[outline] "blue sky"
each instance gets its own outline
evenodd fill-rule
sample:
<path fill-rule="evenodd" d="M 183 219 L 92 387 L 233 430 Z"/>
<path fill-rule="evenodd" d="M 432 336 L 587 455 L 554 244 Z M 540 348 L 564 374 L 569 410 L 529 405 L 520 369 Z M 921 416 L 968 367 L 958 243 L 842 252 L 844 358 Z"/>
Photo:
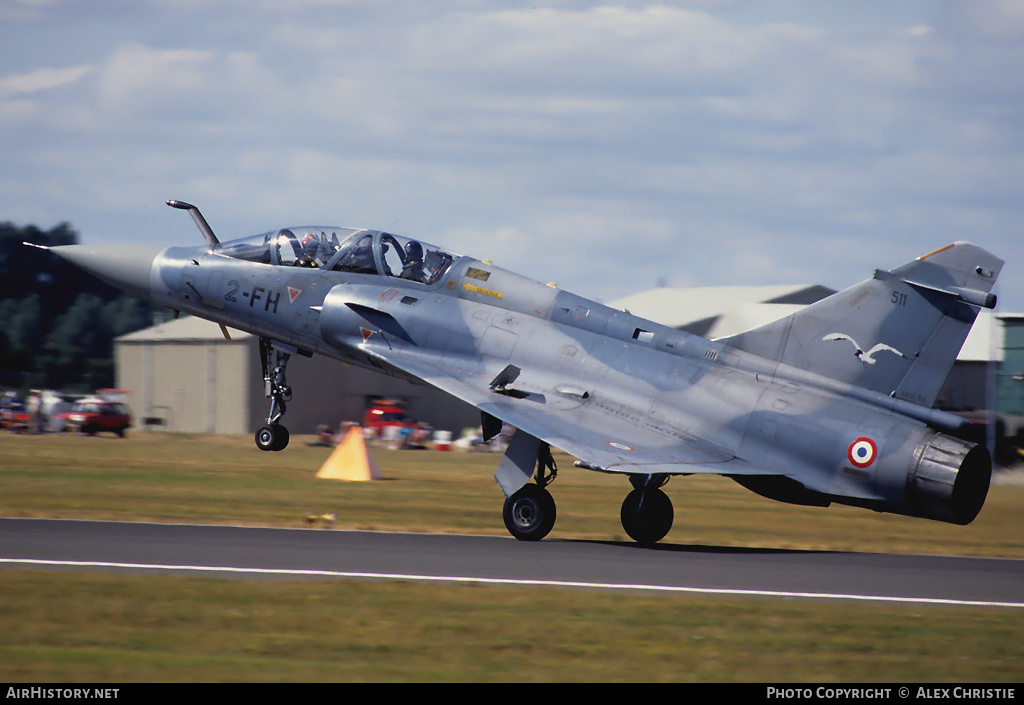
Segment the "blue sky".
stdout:
<path fill-rule="evenodd" d="M 188 215 L 163 205 L 169 197 L 197 203 L 222 240 L 302 223 L 378 228 L 420 238 L 604 301 L 657 286 L 819 283 L 839 289 L 956 240 L 972 240 L 1008 260 L 997 288 L 1001 311 L 1024 312 L 1024 244 L 1024 3 L 1014 0 L 931 1 L 701 0 L 665 3 L 276 0 L 0 0 L 0 219 L 45 227 L 69 221 L 87 242 L 202 242 Z"/>

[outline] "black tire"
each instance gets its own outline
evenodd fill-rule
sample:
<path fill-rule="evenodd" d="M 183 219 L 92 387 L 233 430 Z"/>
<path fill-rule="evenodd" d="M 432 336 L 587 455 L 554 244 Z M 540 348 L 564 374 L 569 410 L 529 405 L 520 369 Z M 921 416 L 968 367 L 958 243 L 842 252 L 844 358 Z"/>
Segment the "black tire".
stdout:
<path fill-rule="evenodd" d="M 516 539 L 524 541 L 539 541 L 548 535 L 554 526 L 556 518 L 556 506 L 551 494 L 544 488 L 532 483 L 524 486 L 505 501 L 503 512 L 503 516 L 506 527 Z"/>
<path fill-rule="evenodd" d="M 287 447 L 290 439 L 290 434 L 286 427 L 279 425 L 276 426 L 277 431 L 276 435 L 277 439 L 272 450 L 276 451 L 280 451 Z"/>
<path fill-rule="evenodd" d="M 642 545 L 651 545 L 664 538 L 672 527 L 674 516 L 674 511 L 671 501 L 665 493 L 659 489 L 635 489 L 626 496 L 621 509 L 621 523 L 626 532 L 633 540 Z"/>
<path fill-rule="evenodd" d="M 279 451 L 285 448 L 289 441 L 289 434 L 286 428 L 278 424 L 272 424 L 260 428 L 255 435 L 255 441 L 258 448 L 264 451 Z"/>

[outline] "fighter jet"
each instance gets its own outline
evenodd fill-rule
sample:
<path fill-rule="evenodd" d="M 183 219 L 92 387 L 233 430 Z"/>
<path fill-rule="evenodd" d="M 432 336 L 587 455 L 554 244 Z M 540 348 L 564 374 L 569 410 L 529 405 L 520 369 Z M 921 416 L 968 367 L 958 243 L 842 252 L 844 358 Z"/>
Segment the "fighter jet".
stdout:
<path fill-rule="evenodd" d="M 254 438 L 262 450 L 283 450 L 290 436 L 281 421 L 291 396 L 285 373 L 290 355 L 320 355 L 436 387 L 480 409 L 487 439 L 506 423 L 516 429 L 494 476 L 505 497 L 503 517 L 510 534 L 521 540 L 542 540 L 555 525 L 556 505 L 547 487 L 557 474 L 551 446 L 577 458 L 576 467 L 627 476 L 631 487 L 620 509 L 623 528 L 637 543 L 652 544 L 665 537 L 673 523 L 673 505 L 662 487 L 673 476 L 709 473 L 729 477 L 751 491 L 781 502 L 826 507 L 832 502 L 963 525 L 973 522 L 986 499 L 992 463 L 985 447 L 957 438 L 963 419 L 931 407 L 980 309 L 996 306 L 991 290 L 1004 262 L 976 245 L 959 241 L 890 270 L 876 270 L 870 278 L 772 324 L 715 341 L 667 327 L 423 241 L 376 230 L 317 226 L 291 227 L 221 243 L 196 207 L 180 201 L 167 202 L 190 213 L 205 238 L 201 247 L 75 246 L 50 247 L 55 254 L 133 295 L 259 336 L 269 414 Z"/>

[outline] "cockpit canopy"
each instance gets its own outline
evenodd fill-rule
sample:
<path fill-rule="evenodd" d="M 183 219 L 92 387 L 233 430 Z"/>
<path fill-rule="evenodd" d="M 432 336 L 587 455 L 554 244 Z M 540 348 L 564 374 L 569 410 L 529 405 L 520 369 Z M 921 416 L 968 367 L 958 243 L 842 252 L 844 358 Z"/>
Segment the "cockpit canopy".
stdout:
<path fill-rule="evenodd" d="M 277 230 L 251 237 L 218 244 L 212 249 L 216 254 L 262 264 L 316 268 L 332 271 L 389 276 L 430 285 L 438 283 L 458 256 L 424 242 L 379 231 L 328 227 L 301 227 Z"/>

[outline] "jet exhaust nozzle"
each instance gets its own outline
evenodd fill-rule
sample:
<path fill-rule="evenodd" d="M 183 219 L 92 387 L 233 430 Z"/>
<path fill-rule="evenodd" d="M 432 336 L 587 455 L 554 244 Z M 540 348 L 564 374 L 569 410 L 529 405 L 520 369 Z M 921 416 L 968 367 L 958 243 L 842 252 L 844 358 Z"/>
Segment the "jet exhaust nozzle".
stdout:
<path fill-rule="evenodd" d="M 917 459 L 907 477 L 907 498 L 915 514 L 922 517 L 959 525 L 969 525 L 976 517 L 984 504 L 990 484 L 992 464 L 990 454 L 984 446 L 973 444 L 945 434 L 937 433 L 920 443 L 914 454 Z"/>

